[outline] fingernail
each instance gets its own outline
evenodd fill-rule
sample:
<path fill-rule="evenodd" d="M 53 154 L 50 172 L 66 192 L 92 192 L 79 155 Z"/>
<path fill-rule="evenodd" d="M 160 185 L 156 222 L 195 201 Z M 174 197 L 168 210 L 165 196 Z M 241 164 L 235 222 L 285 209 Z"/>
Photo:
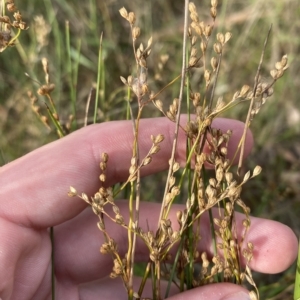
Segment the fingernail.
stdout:
<path fill-rule="evenodd" d="M 228 295 L 224 298 L 221 299 L 224 300 L 251 300 L 249 294 L 239 291 L 241 292 L 239 292 L 232 294 Z"/>

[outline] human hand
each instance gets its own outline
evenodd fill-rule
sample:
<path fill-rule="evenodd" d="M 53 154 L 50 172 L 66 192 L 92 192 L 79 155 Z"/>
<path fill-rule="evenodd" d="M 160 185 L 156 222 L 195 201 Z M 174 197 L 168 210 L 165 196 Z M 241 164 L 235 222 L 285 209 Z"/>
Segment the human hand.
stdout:
<path fill-rule="evenodd" d="M 104 240 L 96 225 L 97 218 L 82 200 L 66 197 L 70 186 L 75 186 L 78 191 L 92 195 L 99 189 L 99 165 L 101 152 L 107 152 L 110 157 L 107 168 L 107 184 L 111 185 L 125 180 L 128 175 L 133 135 L 131 122 L 120 121 L 89 126 L 77 131 L 62 139 L 38 149 L 19 159 L 0 168 L 0 199 L 1 203 L 0 216 L 0 296 L 1 300 L 12 299 L 51 299 L 51 245 L 48 228 L 55 225 L 55 253 L 56 299 L 127 299 L 125 291 L 119 279 L 106 279 L 112 269 L 112 263 L 110 257 L 99 254 L 99 249 Z M 254 257 L 250 264 L 251 269 L 266 273 L 278 273 L 289 267 L 295 259 L 297 251 L 297 240 L 293 232 L 286 226 L 275 221 L 253 218 L 247 237 L 255 246 Z M 140 130 L 140 156 L 144 157 L 151 145 L 150 135 L 164 134 L 165 139 L 161 145 L 161 151 L 153 157 L 153 162 L 141 170 L 144 176 L 166 169 L 171 150 L 174 124 L 163 118 L 142 120 Z M 205 286 L 170 297 L 170 299 L 200 299 L 220 300 L 239 292 L 235 299 L 242 299 L 246 292 L 241 286 L 226 283 Z M 214 126 L 224 130 L 233 129 L 233 135 L 230 141 L 229 152 L 233 153 L 242 134 L 243 126 L 240 122 L 223 119 L 214 120 Z M 148 203 L 141 203 L 140 226 L 146 228 L 147 224 L 156 226 L 160 208 L 160 204 Z M 109 223 L 111 236 L 116 240 L 121 253 L 125 253 L 127 232 L 113 223 Z M 209 251 L 211 247 L 207 231 L 203 230 L 200 251 Z M 146 261 L 148 257 L 147 248 L 138 245 L 136 261 Z M 185 162 L 185 142 L 179 144 L 176 161 Z M 127 210 L 127 203 L 120 201 L 118 205 L 124 217 Z M 253 139 L 248 135 L 245 152 L 249 153 Z M 201 227 L 209 226 L 208 221 L 202 218 L 203 223 Z M 174 206 L 173 216 L 179 207 Z M 180 138 L 184 140 L 183 133 Z"/>

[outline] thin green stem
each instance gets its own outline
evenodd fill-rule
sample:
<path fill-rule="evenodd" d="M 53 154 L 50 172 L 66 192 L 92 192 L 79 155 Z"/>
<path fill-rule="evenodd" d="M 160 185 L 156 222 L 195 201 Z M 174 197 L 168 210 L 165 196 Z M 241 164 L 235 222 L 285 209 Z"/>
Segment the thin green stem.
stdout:
<path fill-rule="evenodd" d="M 143 292 L 144 288 L 146 284 L 147 279 L 148 279 L 149 274 L 151 270 L 151 266 L 152 262 L 150 260 L 147 264 L 146 269 L 143 276 L 138 292 L 138 296 L 139 295 L 141 296 Z"/>
<path fill-rule="evenodd" d="M 76 89 L 74 83 L 73 73 L 73 69 L 71 55 L 71 51 L 70 32 L 69 21 L 67 21 L 65 22 L 66 38 L 66 42 L 68 67 L 69 86 L 70 88 L 70 95 L 72 106 L 72 113 L 74 117 L 74 121 L 75 127 L 74 129 L 76 129 Z"/>
<path fill-rule="evenodd" d="M 101 73 L 102 63 L 102 49 L 103 31 L 100 36 L 99 49 L 98 55 L 98 59 L 97 78 L 97 82 L 96 93 L 95 102 L 94 115 L 93 122 L 94 124 L 97 123 L 97 116 L 99 101 L 99 97 L 101 85 L 101 77 L 102 71 Z"/>
<path fill-rule="evenodd" d="M 299 241 L 298 247 L 298 257 L 296 267 L 295 286 L 294 287 L 294 300 L 300 300 L 300 243 Z M 299 240 L 299 238 L 297 239 Z"/>
<path fill-rule="evenodd" d="M 50 118 L 57 130 L 57 132 L 60 138 L 64 136 L 64 133 L 62 128 L 59 122 L 53 115 L 53 114 L 48 105 L 45 103 L 47 109 L 48 115 L 49 113 Z"/>
<path fill-rule="evenodd" d="M 177 265 L 178 265 L 178 261 L 181 253 L 184 241 L 185 240 L 181 238 L 180 241 L 180 243 L 177 251 L 176 254 L 171 271 L 165 295 L 165 298 L 168 298 L 169 296 L 170 291 L 172 282 L 175 277 L 176 277 L 176 273 L 175 273 Z"/>

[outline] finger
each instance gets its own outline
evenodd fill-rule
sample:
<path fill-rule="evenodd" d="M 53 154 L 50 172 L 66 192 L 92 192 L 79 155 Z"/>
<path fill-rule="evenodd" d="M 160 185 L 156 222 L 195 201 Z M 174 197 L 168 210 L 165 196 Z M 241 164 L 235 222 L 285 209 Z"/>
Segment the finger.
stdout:
<path fill-rule="evenodd" d="M 220 283 L 216 284 L 212 284 L 208 285 L 181 293 L 177 292 L 174 286 L 167 299 L 172 300 L 187 300 L 185 299 L 194 300 L 192 299 L 199 300 L 250 300 L 249 296 L 249 292 L 239 285 L 227 283 Z M 109 278 L 105 278 L 91 283 L 85 284 L 80 287 L 80 299 L 90 300 L 103 299 L 117 300 L 128 299 L 127 293 L 120 279 L 113 280 Z M 142 295 L 143 299 L 153 299 L 153 294 L 152 288 L 150 282 L 147 283 Z M 164 297 L 167 284 L 167 282 L 163 281 L 161 283 L 161 296 Z M 136 282 L 140 282 L 140 278 L 134 278 L 134 291 L 138 290 L 139 286 Z"/>
<path fill-rule="evenodd" d="M 124 285 L 120 278 L 113 279 L 109 278 L 105 278 L 100 280 L 95 281 L 86 284 L 82 284 L 79 289 L 80 299 L 91 300 L 97 300 L 101 299 L 105 300 L 109 299 L 110 300 L 120 300 L 122 299 L 127 300 L 128 298 L 127 292 L 124 287 Z M 143 290 L 142 299 L 153 299 L 153 289 L 152 284 L 150 280 L 148 280 Z M 133 282 L 133 288 L 136 293 L 139 289 L 141 281 L 141 278 L 137 277 L 134 277 Z M 161 295 L 164 296 L 167 288 L 167 282 L 162 280 L 161 283 Z M 172 285 L 169 295 L 174 295 L 179 290 Z"/>
<path fill-rule="evenodd" d="M 185 299 L 194 300 L 199 300 L 197 299 L 206 300 L 250 300 L 249 292 L 242 287 L 238 285 L 229 283 L 219 283 L 217 284 L 211 284 L 207 285 L 187 291 L 168 298 L 170 300 L 187 300 Z"/>
<path fill-rule="evenodd" d="M 118 121 L 86 127 L 62 139 L 47 145 L 5 166 L 0 169 L 0 182 L 1 216 L 26 226 L 45 227 L 54 226 L 74 217 L 86 206 L 79 200 L 71 202 L 66 195 L 70 186 L 75 186 L 80 191 L 92 194 L 99 188 L 99 164 L 101 152 L 107 152 L 110 158 L 107 169 L 107 183 L 111 184 L 126 180 L 132 153 L 132 145 L 133 137 L 131 121 Z M 141 158 L 145 156 L 151 146 L 150 135 L 164 134 L 165 139 L 161 145 L 161 151 L 155 155 L 152 163 L 142 169 L 142 175 L 146 175 L 166 169 L 170 155 L 174 133 L 174 124 L 165 118 L 145 119 L 141 120 L 139 140 Z M 217 119 L 212 126 L 224 130 L 233 129 L 233 135 L 229 145 L 230 151 L 236 148 L 242 133 L 244 125 L 240 122 L 226 119 Z M 177 159 L 181 162 L 185 160 L 185 136 L 181 131 L 178 144 Z M 249 153 L 252 143 L 252 137 L 249 133 L 246 145 L 246 154 Z"/>
<path fill-rule="evenodd" d="M 112 261 L 109 255 L 103 255 L 99 253 L 99 249 L 104 241 L 102 234 L 96 226 L 98 220 L 96 216 L 92 214 L 91 210 L 87 209 L 77 217 L 70 221 L 57 227 L 56 230 L 55 252 L 57 257 L 56 264 L 56 271 L 59 281 L 63 281 L 66 275 L 71 276 L 76 284 L 84 282 L 91 281 L 108 276 L 112 270 Z M 289 267 L 295 260 L 297 253 L 297 239 L 291 229 L 284 225 L 274 221 L 267 220 L 251 217 L 251 225 L 244 244 L 247 245 L 247 242 L 252 242 L 254 246 L 253 258 L 249 264 L 250 268 L 257 271 L 265 273 L 277 273 L 282 271 Z M 140 226 L 145 232 L 150 231 L 156 232 L 159 213 L 160 208 L 160 204 L 150 203 L 142 203 L 140 214 Z M 112 222 L 106 219 L 106 226 L 108 234 L 114 239 L 117 245 L 120 256 L 123 257 L 128 249 L 127 234 L 127 230 Z M 211 256 L 213 252 L 210 230 L 209 214 L 204 214 L 201 218 L 200 235 L 201 237 L 198 249 L 201 252 L 205 251 Z M 141 262 L 147 262 L 149 258 L 149 251 L 144 242 L 138 238 L 136 249 L 136 255 L 135 260 Z M 176 212 L 185 208 L 181 205 L 174 205 L 170 214 L 173 229 L 178 231 L 178 224 L 176 220 Z M 236 213 L 237 235 L 240 241 L 243 230 L 242 222 L 244 218 L 243 214 Z M 126 223 L 128 220 L 128 203 L 125 201 L 119 201 L 118 206 Z M 172 254 L 175 255 L 176 247 L 172 248 Z M 213 213 L 217 215 L 219 210 L 217 208 Z M 113 213 L 108 210 L 113 216 Z"/>

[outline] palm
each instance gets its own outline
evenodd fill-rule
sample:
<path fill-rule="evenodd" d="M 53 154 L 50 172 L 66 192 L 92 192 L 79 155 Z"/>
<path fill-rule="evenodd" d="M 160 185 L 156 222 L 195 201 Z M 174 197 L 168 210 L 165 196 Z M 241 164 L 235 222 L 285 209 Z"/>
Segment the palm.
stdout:
<path fill-rule="evenodd" d="M 0 199 L 1 203 L 0 218 L 0 296 L 3 300 L 10 299 L 51 299 L 51 244 L 48 227 L 55 226 L 55 257 L 56 299 L 121 299 L 126 297 L 120 280 L 105 280 L 112 268 L 110 256 L 99 255 L 99 247 L 103 243 L 102 236 L 96 226 L 97 219 L 80 199 L 71 199 L 66 196 L 69 186 L 75 186 L 81 192 L 85 192 L 91 195 L 98 189 L 99 163 L 100 153 L 107 152 L 110 156 L 107 175 L 108 185 L 127 179 L 131 153 L 132 130 L 130 122 L 111 122 L 82 129 L 67 137 L 43 147 L 0 169 Z M 256 249 L 251 267 L 261 272 L 273 273 L 282 271 L 294 261 L 297 250 L 297 240 L 291 230 L 285 226 L 275 222 L 253 218 L 248 238 L 255 243 Z M 140 153 L 142 158 L 151 146 L 150 135 L 164 134 L 166 138 L 160 152 L 142 172 L 143 176 L 160 171 L 167 168 L 173 133 L 172 125 L 165 118 L 154 120 L 142 120 L 141 125 Z M 228 151 L 235 149 L 243 129 L 242 123 L 226 120 L 217 120 L 217 127 L 227 130 L 228 128 L 235 130 Z M 212 285 L 200 289 L 203 299 L 219 299 L 230 292 L 243 289 L 241 287 L 224 284 L 219 284 L 218 294 L 213 298 Z M 147 224 L 157 224 L 159 205 L 143 203 L 141 214 L 146 229 Z M 126 253 L 126 233 L 110 224 L 111 234 L 120 246 L 120 251 Z M 139 260 L 146 260 L 148 252 L 139 244 L 137 256 Z M 184 161 L 185 142 L 179 144 L 177 160 Z M 125 215 L 127 210 L 127 202 L 120 202 L 120 207 Z M 190 299 L 197 296 L 197 289 L 188 293 Z M 249 152 L 252 139 L 248 139 L 246 146 Z M 209 247 L 209 239 L 206 244 L 199 247 Z M 153 213 L 149 215 L 149 204 Z M 178 294 L 174 299 L 180 299 Z M 183 134 L 180 138 L 185 139 Z"/>

